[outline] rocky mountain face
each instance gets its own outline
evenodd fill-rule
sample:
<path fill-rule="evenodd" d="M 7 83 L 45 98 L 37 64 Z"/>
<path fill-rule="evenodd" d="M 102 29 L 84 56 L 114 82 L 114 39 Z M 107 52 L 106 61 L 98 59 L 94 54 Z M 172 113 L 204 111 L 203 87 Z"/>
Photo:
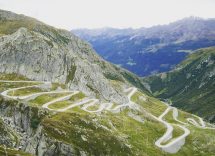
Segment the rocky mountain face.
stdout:
<path fill-rule="evenodd" d="M 86 40 L 91 43 L 95 50 L 104 58 L 109 61 L 119 65 L 135 73 L 140 76 L 144 76 L 162 72 L 168 71 L 172 69 L 188 55 L 190 51 L 198 49 L 215 45 L 215 19 L 203 19 L 194 17 L 190 17 L 171 23 L 168 25 L 155 26 L 150 28 L 130 29 L 120 29 L 108 28 L 91 30 L 85 29 L 72 30 L 76 35 Z"/>
<path fill-rule="evenodd" d="M 167 99 L 171 100 L 173 105 L 183 109 L 190 112 L 194 113 L 207 119 L 208 120 L 215 122 L 215 109 L 214 105 L 215 97 L 215 47 L 210 47 L 212 48 L 201 49 L 188 56 L 183 62 L 179 64 L 175 70 L 165 73 L 163 73 L 145 78 L 144 79 L 150 86 L 150 90 L 155 96 L 163 99 Z"/>
<path fill-rule="evenodd" d="M 110 80 L 114 80 L 122 82 L 126 84 L 132 83 L 143 89 L 144 87 L 140 80 L 136 76 L 109 63 L 100 58 L 88 44 L 69 32 L 64 30 L 56 29 L 32 18 L 27 17 L 23 15 L 19 15 L 9 12 L 0 10 L 0 72 L 9 73 L 17 73 L 34 80 L 40 80 L 58 82 L 67 84 L 72 89 L 78 89 L 89 95 L 96 95 L 107 101 L 112 100 L 118 103 L 122 103 L 126 101 L 126 98 L 122 96 L 115 86 L 111 84 Z"/>

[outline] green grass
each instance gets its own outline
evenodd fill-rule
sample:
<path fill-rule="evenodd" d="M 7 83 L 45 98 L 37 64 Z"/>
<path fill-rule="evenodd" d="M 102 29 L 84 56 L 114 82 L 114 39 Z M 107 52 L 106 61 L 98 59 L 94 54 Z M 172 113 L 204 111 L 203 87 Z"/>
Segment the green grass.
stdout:
<path fill-rule="evenodd" d="M 50 109 L 61 109 L 66 107 L 72 104 L 74 104 L 67 100 L 65 101 L 60 101 L 52 104 L 48 106 Z"/>
<path fill-rule="evenodd" d="M 25 27 L 29 29 L 31 29 L 35 26 L 35 22 L 32 20 L 8 20 L 4 21 L 0 20 L 0 33 L 6 35 L 11 34 L 15 32 L 21 27 Z"/>
<path fill-rule="evenodd" d="M 186 143 L 178 153 L 172 155 L 176 156 L 187 155 L 206 156 L 212 156 L 215 152 L 215 140 L 214 142 L 215 136 L 215 131 L 213 130 L 207 130 L 196 128 L 196 127 L 191 125 L 187 128 L 191 130 L 191 134 L 186 138 Z M 186 118 L 191 117 L 197 120 L 198 123 L 198 119 L 196 118 L 191 114 L 181 111 L 179 111 L 179 120 L 186 122 Z M 171 123 L 178 123 L 174 121 L 172 117 L 172 111 L 171 110 L 165 117 L 166 120 Z M 182 130 L 180 128 L 176 128 L 173 134 L 176 137 L 182 134 Z M 152 109 L 146 109 L 149 111 Z M 154 110 L 150 111 L 153 112 L 153 111 Z"/>
<path fill-rule="evenodd" d="M 56 138 L 59 140 L 64 141 L 73 145 L 75 151 L 78 153 L 78 150 L 82 150 L 86 151 L 89 155 L 104 155 L 116 153 L 120 154 L 120 152 L 127 153 L 128 156 L 131 151 L 125 147 L 125 146 L 116 136 L 111 134 L 111 132 L 106 131 L 103 128 L 96 125 L 96 121 L 93 120 L 93 115 L 82 114 L 72 113 L 61 113 L 54 116 L 51 119 L 45 120 L 43 124 L 46 132 L 51 136 Z M 59 132 L 60 129 L 61 135 Z M 87 139 L 83 139 L 83 137 L 85 138 Z"/>
<path fill-rule="evenodd" d="M 187 112 L 186 112 L 179 110 L 178 113 L 179 111 L 178 119 L 181 121 L 187 123 L 185 122 L 189 122 L 185 119 L 189 118 L 193 118 L 197 123 L 199 123 L 199 119 L 193 115 Z"/>
<path fill-rule="evenodd" d="M 43 92 L 45 91 L 40 88 L 36 87 L 29 87 L 31 88 L 20 89 L 13 91 L 8 92 L 8 95 L 13 96 L 24 96 L 36 93 Z"/>
<path fill-rule="evenodd" d="M 69 100 L 61 101 L 54 103 L 50 105 L 49 104 L 49 108 L 54 109 L 59 109 L 64 108 L 72 104 L 81 100 L 85 97 L 87 97 L 81 92 L 78 93 L 72 96 Z"/>
<path fill-rule="evenodd" d="M 178 155 L 187 155 L 204 156 L 213 156 L 215 152 L 215 139 L 214 130 L 205 130 L 197 128 L 193 126 L 190 126 L 188 127 L 191 132 L 191 133 L 186 139 L 186 143 L 182 148 L 177 154 Z"/>
<path fill-rule="evenodd" d="M 67 70 L 68 74 L 66 78 L 66 84 L 73 81 L 75 74 L 77 66 L 75 65 L 71 65 L 71 66 L 72 67 L 68 68 L 68 72 Z"/>
<path fill-rule="evenodd" d="M 132 112 L 137 115 L 141 115 L 144 119 L 144 123 L 139 122 L 126 115 L 131 110 L 127 109 L 120 113 L 112 113 L 105 111 L 98 115 L 92 113 L 88 113 L 80 109 L 80 107 L 76 107 L 71 109 L 66 112 L 46 115 L 41 117 L 37 107 L 31 107 L 35 109 L 31 115 L 31 127 L 36 129 L 41 121 L 42 122 L 43 132 L 49 137 L 70 145 L 72 146 L 76 155 L 80 155 L 80 151 L 86 151 L 87 155 L 120 155 L 124 156 L 128 155 L 159 156 L 180 156 L 184 155 L 191 156 L 213 156 L 214 152 L 215 138 L 214 131 L 200 129 L 193 126 L 187 127 L 191 130 L 191 134 L 186 139 L 186 143 L 178 153 L 174 154 L 169 154 L 162 151 L 154 145 L 155 141 L 165 133 L 166 129 L 164 125 L 150 118 L 150 116 L 144 117 L 147 115 L 140 111 L 138 113 Z M 180 134 L 180 131 L 175 131 L 174 137 Z M 11 106 L 17 107 L 17 103 Z M 169 115 L 165 116 L 168 118 Z"/>
<path fill-rule="evenodd" d="M 15 150 L 16 149 L 10 149 L 12 148 L 8 149 L 9 148 L 6 149 L 8 156 L 31 156 L 33 155 L 24 152 Z M 0 154 L 1 156 L 5 156 L 6 155 L 5 150 L 3 146 L 4 145 L 0 145 Z"/>
<path fill-rule="evenodd" d="M 21 82 L 0 82 L 0 92 L 4 91 L 8 89 L 21 87 L 35 85 L 40 83 L 37 82 L 29 82 L 25 83 Z M 29 81 L 29 79 L 21 75 L 13 73 L 10 74 L 0 73 L 0 80 L 11 81 Z"/>
<path fill-rule="evenodd" d="M 151 155 L 155 155 L 158 153 L 162 153 L 154 144 L 155 140 L 162 136 L 165 131 L 165 127 L 158 123 L 150 120 L 146 120 L 144 124 L 138 122 L 129 117 L 123 113 L 118 114 L 106 113 L 99 116 L 91 114 L 84 112 L 78 108 L 73 108 L 70 113 L 59 113 L 50 118 L 43 121 L 43 125 L 48 135 L 62 141 L 64 141 L 73 145 L 77 151 L 79 150 L 83 150 L 87 151 L 89 155 Z M 83 141 L 82 136 L 84 136 L 88 140 Z M 101 125 L 105 126 L 108 129 L 104 129 Z"/>
<path fill-rule="evenodd" d="M 14 73 L 9 74 L 1 73 L 0 74 L 0 80 L 5 80 L 9 81 L 10 80 L 15 81 L 24 80 L 26 81 L 31 80 L 29 79 L 24 76 Z M 1 32 L 1 28 L 0 30 Z"/>
<path fill-rule="evenodd" d="M 173 128 L 174 128 L 172 136 L 172 139 L 171 139 L 166 142 L 161 143 L 164 145 L 172 141 L 178 137 L 182 135 L 183 135 L 184 131 L 184 130 L 174 124 L 180 124 L 178 122 L 174 120 L 172 115 L 173 113 L 172 109 L 171 111 L 168 112 L 163 118 L 163 120 L 167 121 L 167 122 L 172 124 Z"/>
<path fill-rule="evenodd" d="M 45 112 L 41 113 L 39 108 L 37 107 L 31 107 L 31 111 L 30 114 L 31 112 L 30 125 L 32 129 L 33 127 L 33 130 L 37 130 L 37 129 L 39 125 L 43 119 L 44 118 L 50 113 Z"/>
<path fill-rule="evenodd" d="M 180 136 L 184 134 L 183 128 L 182 130 L 180 127 L 179 127 L 175 125 L 172 125 L 174 129 L 172 135 L 172 139 L 167 140 L 166 142 L 163 142 L 160 144 L 165 145 L 173 141 Z"/>
<path fill-rule="evenodd" d="M 78 93 L 74 95 L 69 99 L 71 102 L 75 102 L 76 101 L 81 100 L 87 96 L 83 93 L 81 92 Z"/>
<path fill-rule="evenodd" d="M 186 112 L 179 110 L 178 111 L 178 118 L 177 116 L 178 120 L 179 120 L 185 123 L 190 123 L 185 119 L 189 118 L 193 118 L 196 122 L 200 124 L 199 119 L 193 115 L 187 112 Z M 173 117 L 173 112 L 172 110 L 168 112 L 163 118 L 164 119 L 168 122 L 170 123 L 179 124 L 180 124 L 180 123 L 174 120 Z"/>
<path fill-rule="evenodd" d="M 173 111 L 172 110 L 168 112 L 163 118 L 163 120 L 164 120 L 170 123 L 175 124 L 180 124 L 178 122 L 173 119 Z M 179 116 L 178 119 L 183 122 L 185 121 L 179 119 Z M 183 114 L 178 115 L 180 116 Z M 186 121 L 185 122 L 186 124 Z"/>
<path fill-rule="evenodd" d="M 91 111 L 95 111 L 99 109 L 100 105 L 100 104 L 97 103 L 91 106 L 87 107 L 87 110 Z"/>
<path fill-rule="evenodd" d="M 40 84 L 35 82 L 34 84 L 34 82 L 30 83 L 16 82 L 0 82 L 0 92 L 2 92 L 9 89 L 22 87 L 27 86 L 29 86 L 38 84 Z"/>
<path fill-rule="evenodd" d="M 155 121 L 145 118 L 144 123 L 141 123 L 127 116 L 127 109 L 119 114 L 111 114 L 109 113 L 107 117 L 111 119 L 110 120 L 115 128 L 119 131 L 119 134 L 127 136 L 127 140 L 128 142 L 132 147 L 132 151 L 134 155 L 162 155 L 162 151 L 159 150 L 154 144 L 156 140 L 162 136 L 165 131 L 165 127 L 161 124 Z"/>
<path fill-rule="evenodd" d="M 80 106 L 76 106 L 76 107 L 71 108 L 65 111 L 68 113 L 79 113 L 84 114 L 82 113 L 87 114 L 89 113 L 87 112 L 83 110 L 82 110 Z"/>
<path fill-rule="evenodd" d="M 167 107 L 167 106 L 158 100 L 152 97 L 146 96 L 147 95 L 140 93 L 142 92 L 136 92 L 131 98 L 132 101 L 140 105 L 146 110 L 152 114 L 158 117 L 159 116 L 164 112 Z M 146 100 L 143 99 L 146 98 Z M 141 98 L 142 97 L 144 98 Z"/>
<path fill-rule="evenodd" d="M 53 27 L 47 25 L 35 19 L 28 17 L 23 17 L 21 20 L 18 16 L 17 20 L 0 19 L 0 34 L 2 35 L 6 35 L 11 34 L 15 32 L 20 28 L 22 27 L 26 28 L 30 31 L 32 32 L 32 31 L 40 33 L 40 34 L 45 36 L 54 42 L 64 44 L 68 44 L 70 40 L 68 36 L 65 36 L 65 31 L 60 29 L 57 29 Z M 48 43 L 46 44 L 50 44 L 51 42 L 47 40 Z"/>
<path fill-rule="evenodd" d="M 115 88 L 121 92 L 123 92 L 123 87 L 122 89 L 123 83 L 124 82 L 115 80 L 110 80 L 111 85 Z"/>
<path fill-rule="evenodd" d="M 214 154 L 215 150 L 215 130 L 207 130 L 196 127 L 192 125 L 188 125 L 190 126 L 186 126 L 190 131 L 190 135 L 186 138 L 186 142 L 185 144 L 178 153 L 172 155 L 177 156 L 186 155 L 191 156 L 189 155 L 202 156 L 211 156 Z M 186 112 L 180 111 L 179 109 L 179 114 L 178 119 L 186 123 L 186 118 L 194 118 L 198 123 L 198 119 L 191 114 Z M 178 125 L 179 123 L 173 119 L 172 115 L 172 111 L 171 111 L 167 113 L 167 115 L 163 118 L 168 122 L 173 124 L 177 123 Z M 174 126 L 174 130 L 173 133 L 174 138 L 166 142 L 167 143 L 183 133 L 182 129 L 179 128 Z"/>
<path fill-rule="evenodd" d="M 215 109 L 214 105 L 215 97 L 215 78 L 214 73 L 215 51 L 215 47 L 209 47 L 211 48 L 206 48 L 198 50 L 191 54 L 182 62 L 178 66 L 177 70 L 173 70 L 169 72 L 155 75 L 145 78 L 144 77 L 144 81 L 150 85 L 150 88 L 154 96 L 163 99 L 170 99 L 175 107 L 176 107 L 196 115 L 203 117 L 211 122 L 215 122 L 214 113 L 215 115 Z"/>
<path fill-rule="evenodd" d="M 41 106 L 46 103 L 58 98 L 71 94 L 72 93 L 55 93 L 51 94 L 46 94 L 39 96 L 33 100 L 30 100 L 29 103 L 31 106 Z"/>

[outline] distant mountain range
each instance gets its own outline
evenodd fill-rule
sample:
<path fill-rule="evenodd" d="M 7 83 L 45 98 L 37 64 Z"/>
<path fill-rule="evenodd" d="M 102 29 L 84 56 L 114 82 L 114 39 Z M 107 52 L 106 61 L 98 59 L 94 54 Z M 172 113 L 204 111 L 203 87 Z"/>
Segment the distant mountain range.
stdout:
<path fill-rule="evenodd" d="M 95 50 L 104 58 L 109 61 L 113 63 L 121 66 L 135 73 L 140 76 L 144 76 L 162 72 L 168 71 L 172 69 L 180 62 L 185 59 L 188 54 L 194 50 L 215 45 L 215 19 L 204 19 L 196 17 L 190 17 L 165 25 L 160 25 L 149 28 L 131 29 L 132 28 L 124 29 L 107 28 L 95 29 L 78 29 L 71 31 L 81 38 L 86 40 L 91 43 Z"/>

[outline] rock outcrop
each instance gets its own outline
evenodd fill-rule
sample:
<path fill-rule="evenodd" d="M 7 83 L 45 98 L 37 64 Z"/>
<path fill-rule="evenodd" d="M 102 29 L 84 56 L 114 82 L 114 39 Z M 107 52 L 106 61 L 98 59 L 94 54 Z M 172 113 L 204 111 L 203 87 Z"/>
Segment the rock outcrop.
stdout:
<path fill-rule="evenodd" d="M 106 62 L 98 56 L 90 46 L 90 45 L 69 32 L 64 30 L 56 29 L 34 19 L 21 15 L 17 15 L 13 13 L 4 11 L 0 11 L 0 27 L 5 28 L 1 30 L 0 34 L 0 72 L 9 73 L 17 73 L 34 80 L 45 80 L 54 82 L 65 83 L 72 89 L 78 89 L 89 95 L 95 96 L 96 95 L 102 99 L 108 101 L 113 101 L 117 103 L 124 103 L 128 101 L 120 92 L 117 88 L 110 83 L 111 78 L 124 83 L 128 83 L 131 79 L 126 77 L 121 73 L 125 73 L 128 75 L 132 75 L 132 78 L 139 81 L 137 77 L 128 72 Z"/>
<path fill-rule="evenodd" d="M 5 144 L 10 147 L 25 151 L 25 152 L 40 156 L 49 155 L 54 155 L 57 153 L 62 155 L 66 155 L 70 156 L 75 154 L 79 151 L 75 151 L 73 147 L 71 145 L 60 142 L 53 138 L 48 137 L 44 132 L 43 128 L 40 124 L 40 122 L 43 118 L 48 117 L 48 116 L 50 112 L 40 109 L 31 107 L 25 104 L 21 103 L 19 103 L 16 101 L 5 100 L 0 97 L 1 99 L 0 112 L 0 116 L 3 121 L 4 124 L 1 124 L 1 129 L 3 126 L 9 131 L 6 133 L 4 133 L 4 137 L 1 138 L 0 141 L 3 144 Z M 7 136 L 11 136 L 12 135 L 18 139 L 16 141 L 12 140 Z M 3 142 L 4 139 L 7 142 Z"/>

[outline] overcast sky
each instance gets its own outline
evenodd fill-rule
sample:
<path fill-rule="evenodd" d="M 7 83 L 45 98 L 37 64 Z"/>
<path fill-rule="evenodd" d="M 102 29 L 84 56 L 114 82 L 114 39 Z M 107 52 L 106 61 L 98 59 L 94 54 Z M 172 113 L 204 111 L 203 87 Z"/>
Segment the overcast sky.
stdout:
<path fill-rule="evenodd" d="M 124 28 L 131 27 L 135 28 L 142 27 L 148 27 L 153 25 L 162 24 L 166 24 L 173 21 L 186 17 L 191 16 L 196 16 L 206 18 L 215 18 L 215 0 L 0 0 L 0 9 L 9 10 L 17 13 L 21 13 L 30 16 L 34 17 L 48 24 L 55 26 L 59 28 L 64 28 L 70 30 L 76 28 L 87 28 L 110 27 Z"/>

